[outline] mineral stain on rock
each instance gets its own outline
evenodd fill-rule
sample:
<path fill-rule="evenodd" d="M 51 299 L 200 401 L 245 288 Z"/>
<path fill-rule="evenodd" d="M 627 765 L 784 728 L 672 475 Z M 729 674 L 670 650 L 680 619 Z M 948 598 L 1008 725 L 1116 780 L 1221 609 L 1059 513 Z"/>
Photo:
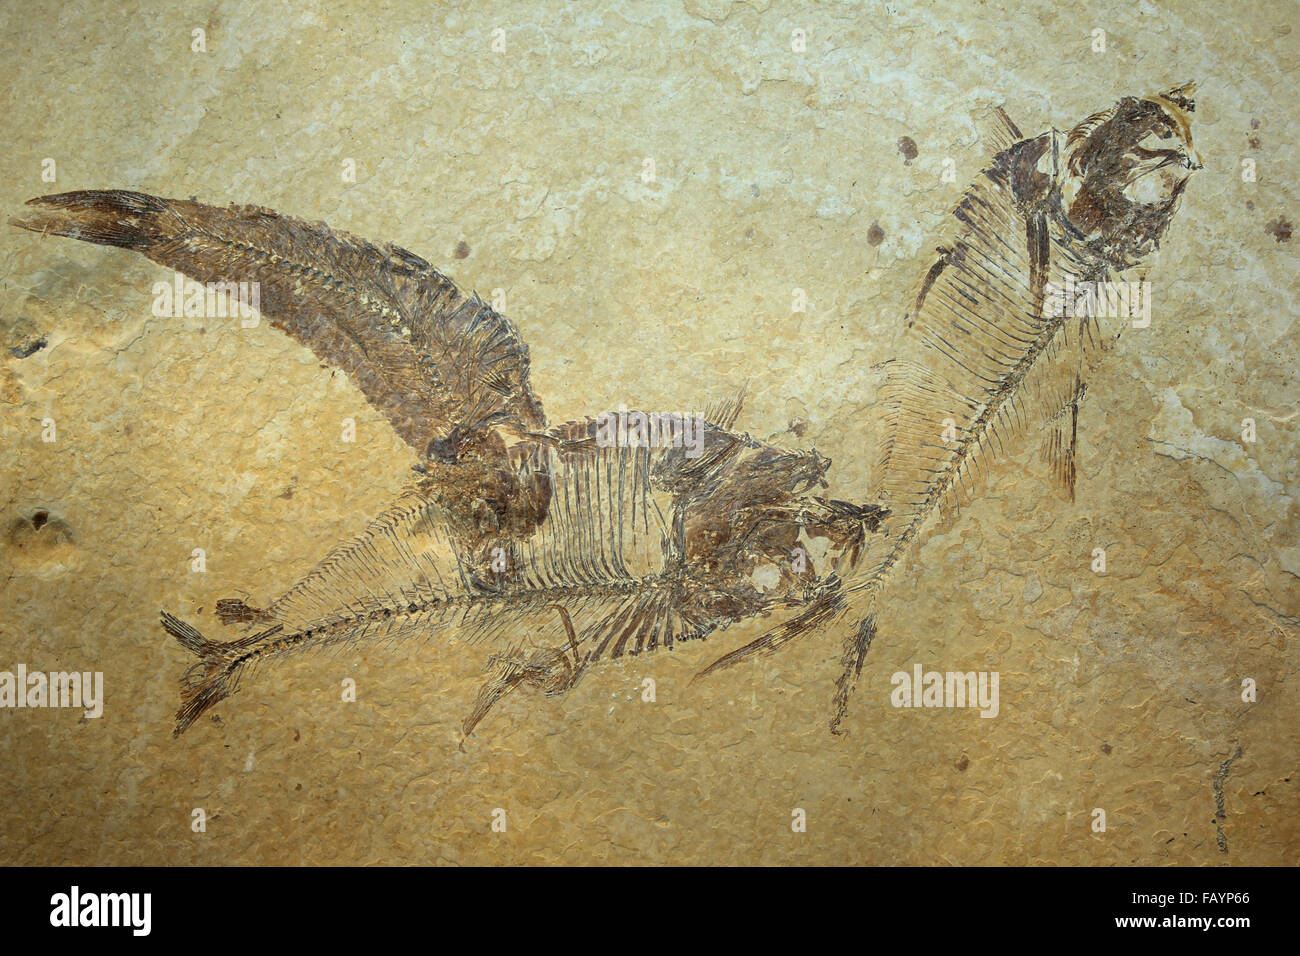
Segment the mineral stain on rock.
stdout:
<path fill-rule="evenodd" d="M 880 246 L 884 240 L 885 234 L 883 230 L 878 223 L 873 222 L 867 233 L 867 237 L 868 243 L 874 247 Z"/>
<path fill-rule="evenodd" d="M 39 508 L 27 514 L 18 516 L 11 522 L 5 538 L 5 549 L 14 564 L 42 574 L 58 574 L 70 568 L 76 555 L 76 546 L 70 525 L 43 508 Z"/>
<path fill-rule="evenodd" d="M 912 162 L 919 154 L 918 148 L 916 143 L 910 136 L 902 136 L 898 142 L 898 151 L 903 155 L 905 163 L 904 164 L 910 166 Z"/>
<path fill-rule="evenodd" d="M 17 358 L 24 359 L 29 357 L 47 346 L 47 340 L 43 337 L 35 337 L 27 340 L 9 349 L 11 355 Z"/>
<path fill-rule="evenodd" d="M 1290 241 L 1292 234 L 1293 224 L 1283 216 L 1280 216 L 1274 220 L 1269 222 L 1265 227 L 1267 232 L 1273 236 L 1276 242 L 1281 243 Z"/>

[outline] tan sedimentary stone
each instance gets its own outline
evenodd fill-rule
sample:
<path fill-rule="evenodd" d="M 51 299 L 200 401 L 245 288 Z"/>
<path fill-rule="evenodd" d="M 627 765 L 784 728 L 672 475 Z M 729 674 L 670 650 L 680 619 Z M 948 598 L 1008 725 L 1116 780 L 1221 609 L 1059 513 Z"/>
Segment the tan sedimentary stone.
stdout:
<path fill-rule="evenodd" d="M 881 363 L 956 200 L 986 158 L 973 119 L 1001 103 L 1028 135 L 1070 124 L 1124 96 L 1200 80 L 1194 137 L 1205 162 L 1149 271 L 1156 299 L 1152 328 L 1125 332 L 1080 410 L 1079 492 L 1073 505 L 1052 493 L 1032 441 L 996 464 L 980 498 L 937 529 L 900 569 L 842 739 L 825 732 L 840 651 L 836 634 L 689 686 L 701 666 L 761 633 L 759 621 L 679 650 L 602 667 L 560 700 L 514 694 L 460 751 L 459 730 L 487 651 L 442 639 L 295 657 L 255 674 L 211 720 L 172 740 L 177 678 L 189 662 L 156 624 L 164 607 L 215 633 L 214 601 L 239 594 L 264 604 L 391 501 L 416 460 L 352 384 L 266 325 L 150 315 L 151 285 L 171 275 L 133 254 L 3 229 L 0 508 L 0 668 L 103 670 L 107 701 L 98 721 L 64 710 L 0 712 L 0 862 L 31 863 L 1296 863 L 1297 816 L 1295 243 L 1267 225 L 1297 216 L 1295 48 L 1285 5 L 1100 4 L 1082 21 L 1052 6 L 668 4 L 499 4 L 451 12 L 409 2 L 352 11 L 218 3 L 208 15 L 81 1 L 0 8 L 9 102 L 0 118 L 7 163 L 0 213 L 42 193 L 103 186 L 262 205 L 410 248 L 485 297 L 498 288 L 532 351 L 534 384 L 553 422 L 618 404 L 699 408 L 751 387 L 740 429 L 833 458 L 831 495 L 863 501 L 872 493 Z M 891 707 L 890 674 L 925 669 L 1000 671 L 1001 713 Z M 1213 774 L 1241 747 L 1223 786 L 1227 854 L 1217 846 Z M 25 359 L 9 353 L 35 335 L 48 341 Z M 342 419 L 356 419 L 357 443 L 339 443 Z M 207 573 L 190 573 L 191 549 L 206 549 Z M 207 810 L 207 833 L 190 832 L 192 808 Z M 791 315 L 792 289 L 807 291 L 808 312 Z M 793 808 L 807 811 L 808 833 L 790 832 Z M 1241 159 L 1256 159 L 1258 182 L 1241 182 Z M 656 679 L 657 703 L 641 703 L 642 678 Z M 490 832 L 493 809 L 507 810 L 507 834 Z M 343 679 L 357 680 L 357 703 L 340 702 Z M 190 52 L 193 28 L 206 30 L 207 53 Z M 1107 572 L 1089 570 L 1095 547 L 1107 549 Z M 1242 679 L 1258 682 L 1258 702 L 1241 701 Z M 1089 829 L 1096 807 L 1107 810 L 1107 833 Z M 1092 52 L 1093 27 L 1107 30 L 1107 51 Z M 57 442 L 40 441 L 44 418 L 56 421 Z M 57 162 L 57 182 L 40 180 L 45 157 Z"/>

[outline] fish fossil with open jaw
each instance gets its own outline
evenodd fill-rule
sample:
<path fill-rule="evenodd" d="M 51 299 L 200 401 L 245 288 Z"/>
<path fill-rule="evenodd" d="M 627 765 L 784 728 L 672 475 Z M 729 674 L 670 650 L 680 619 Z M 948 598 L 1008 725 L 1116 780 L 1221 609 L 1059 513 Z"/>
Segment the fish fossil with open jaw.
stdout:
<path fill-rule="evenodd" d="M 830 730 L 838 732 L 875 631 L 879 595 L 890 574 L 939 512 L 973 493 L 987 458 L 1027 431 L 1045 429 L 1049 471 L 1073 501 L 1079 401 L 1084 397 L 1088 373 L 1120 334 L 1103 322 L 1112 291 L 1107 286 L 1122 272 L 1147 260 L 1168 228 L 1192 170 L 1201 168 L 1189 131 L 1195 85 L 1190 83 L 1144 98 L 1127 97 L 1064 133 L 1054 130 L 1026 140 L 1001 109 L 994 113 L 996 157 L 955 208 L 956 230 L 924 277 L 906 318 L 901 352 L 890 361 L 882 401 L 887 418 L 881 462 L 880 501 L 889 513 L 867 551 L 846 570 L 840 591 L 818 597 L 810 607 L 750 644 L 723 657 L 702 673 L 712 673 L 833 624 L 846 636 Z"/>
<path fill-rule="evenodd" d="M 929 271 L 909 315 L 906 351 L 892 361 L 885 404 L 890 418 L 880 502 L 857 504 L 820 497 L 830 461 L 813 451 L 788 451 L 735 432 L 741 399 L 723 403 L 695 421 L 659 421 L 670 442 L 650 441 L 650 418 L 633 412 L 614 443 L 601 433 L 609 415 L 549 427 L 530 383 L 528 350 L 509 321 L 412 254 L 253 206 L 216 207 L 118 190 L 72 192 L 30 200 L 34 212 L 16 226 L 133 250 L 202 282 L 259 282 L 261 312 L 277 327 L 347 374 L 419 457 L 418 478 L 396 503 L 264 610 L 230 598 L 216 605 L 222 623 L 245 629 L 241 638 L 215 642 L 166 612 L 163 627 L 199 658 L 184 676 L 176 735 L 232 692 L 254 667 L 299 649 L 446 632 L 493 644 L 487 679 L 462 729 L 468 735 L 503 695 L 524 684 L 552 694 L 567 692 L 595 662 L 697 639 L 745 619 L 795 607 L 798 615 L 702 672 L 711 672 L 825 628 L 844 625 L 848 633 L 831 729 L 837 731 L 874 630 L 879 588 L 937 511 L 969 489 L 986 453 L 1022 429 L 1046 422 L 1053 473 L 1073 492 L 1077 410 L 1088 368 L 1110 339 L 1094 316 L 1077 315 L 1072 298 L 1059 315 L 1042 315 L 1044 297 L 1072 280 L 1100 282 L 1147 258 L 1165 232 L 1195 161 L 1189 130 L 1193 85 L 1141 99 L 1128 98 L 1070 130 L 1025 139 L 1003 113 L 993 164 L 957 207 L 958 233 Z M 683 433 L 693 426 L 699 442 L 688 448 Z"/>

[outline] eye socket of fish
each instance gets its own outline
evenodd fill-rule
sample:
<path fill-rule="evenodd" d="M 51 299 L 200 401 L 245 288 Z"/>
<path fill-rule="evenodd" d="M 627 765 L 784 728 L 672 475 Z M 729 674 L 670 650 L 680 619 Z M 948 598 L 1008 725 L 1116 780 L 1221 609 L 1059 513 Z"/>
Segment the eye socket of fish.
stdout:
<path fill-rule="evenodd" d="M 426 451 L 426 458 L 446 464 L 455 464 L 460 456 L 462 444 L 462 438 L 459 428 L 453 430 L 446 435 L 435 438 L 430 442 Z"/>
<path fill-rule="evenodd" d="M 1154 207 L 1169 203 L 1179 195 L 1192 171 L 1203 167 L 1190 145 L 1179 140 L 1171 126 L 1167 125 L 1150 132 L 1136 144 L 1134 152 L 1138 160 L 1129 172 L 1121 193 L 1126 200 L 1143 206 Z"/>

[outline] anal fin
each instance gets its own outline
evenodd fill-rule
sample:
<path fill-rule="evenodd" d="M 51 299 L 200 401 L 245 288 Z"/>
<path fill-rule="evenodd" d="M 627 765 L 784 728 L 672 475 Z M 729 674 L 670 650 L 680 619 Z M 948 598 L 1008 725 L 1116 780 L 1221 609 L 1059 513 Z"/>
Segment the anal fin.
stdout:
<path fill-rule="evenodd" d="M 1087 389 L 1086 383 L 1076 376 L 1074 386 L 1061 406 L 1048 422 L 1048 432 L 1044 444 L 1042 458 L 1048 464 L 1050 481 L 1068 501 L 1074 502 L 1077 474 L 1076 457 L 1077 447 L 1079 404 Z"/>

